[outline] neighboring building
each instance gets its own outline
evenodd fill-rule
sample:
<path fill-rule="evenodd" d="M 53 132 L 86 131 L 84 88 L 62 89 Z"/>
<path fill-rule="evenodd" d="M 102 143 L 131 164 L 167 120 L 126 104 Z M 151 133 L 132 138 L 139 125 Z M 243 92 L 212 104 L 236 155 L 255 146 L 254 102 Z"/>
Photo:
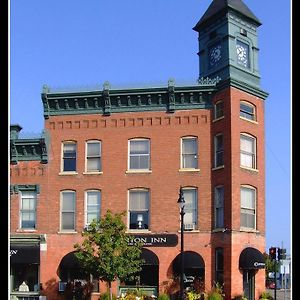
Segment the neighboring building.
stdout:
<path fill-rule="evenodd" d="M 186 282 L 198 280 L 209 290 L 214 282 L 224 283 L 226 300 L 244 292 L 248 300 L 256 300 L 265 287 L 264 253 L 265 245 L 265 170 L 264 101 L 268 94 L 261 90 L 258 66 L 258 53 L 257 28 L 262 24 L 241 0 L 214 0 L 193 29 L 199 33 L 200 76 L 197 85 L 178 86 L 171 80 L 163 87 L 136 88 L 115 90 L 105 83 L 102 90 L 57 92 L 45 86 L 42 93 L 46 131 L 38 139 L 23 139 L 18 136 L 21 126 L 11 125 L 11 197 L 10 201 L 11 259 L 11 294 L 17 296 L 27 295 L 36 300 L 41 293 L 51 300 L 62 299 L 64 285 L 68 280 L 85 279 L 74 258 L 74 243 L 82 241 L 81 233 L 93 218 L 99 218 L 109 209 L 115 212 L 127 211 L 125 220 L 130 234 L 146 242 L 142 255 L 146 260 L 139 283 L 150 290 L 174 294 L 179 290 L 178 277 L 180 270 L 180 216 L 177 201 L 181 186 L 185 200 L 184 233 L 185 268 Z M 26 279 L 30 292 L 18 292 L 18 286 Z M 125 283 L 115 282 L 114 293 L 120 292 Z M 95 283 L 94 299 L 99 299 L 98 286 Z M 100 283 L 99 292 L 106 291 L 105 285 Z M 33 290 L 41 286 L 43 290 Z"/>

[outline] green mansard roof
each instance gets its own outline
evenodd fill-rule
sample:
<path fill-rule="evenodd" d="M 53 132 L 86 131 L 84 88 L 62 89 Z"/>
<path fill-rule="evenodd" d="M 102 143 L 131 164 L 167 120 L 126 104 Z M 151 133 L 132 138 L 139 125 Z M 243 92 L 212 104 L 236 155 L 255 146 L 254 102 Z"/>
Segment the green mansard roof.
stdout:
<path fill-rule="evenodd" d="M 213 1 L 208 8 L 202 17 L 193 29 L 198 32 L 208 21 L 213 20 L 221 15 L 223 15 L 228 12 L 229 9 L 239 13 L 249 19 L 253 21 L 259 26 L 261 23 L 260 21 L 252 12 L 246 5 L 242 0 L 213 0 Z"/>

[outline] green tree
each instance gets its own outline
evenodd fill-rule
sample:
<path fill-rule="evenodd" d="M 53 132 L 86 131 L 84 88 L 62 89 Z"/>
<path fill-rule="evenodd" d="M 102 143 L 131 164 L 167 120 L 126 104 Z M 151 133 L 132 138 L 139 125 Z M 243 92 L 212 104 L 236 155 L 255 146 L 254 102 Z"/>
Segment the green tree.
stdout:
<path fill-rule="evenodd" d="M 128 235 L 126 232 L 126 226 L 122 220 L 125 213 L 113 214 L 109 209 L 101 220 L 91 222 L 87 229 L 82 232 L 83 240 L 82 244 L 75 244 L 74 247 L 77 251 L 75 254 L 84 269 L 95 277 L 103 281 L 107 282 L 110 294 L 110 299 L 112 300 L 112 294 L 111 283 L 117 279 L 124 280 L 132 280 L 136 274 L 141 271 L 141 267 L 144 261 L 141 257 L 140 259 L 142 244 L 128 245 Z"/>
<path fill-rule="evenodd" d="M 276 262 L 278 261 L 273 260 L 272 261 L 267 253 L 264 253 L 265 261 L 265 268 L 266 276 L 268 279 L 268 274 L 271 272 L 275 272 L 276 269 L 276 272 L 279 272 L 279 263 Z"/>

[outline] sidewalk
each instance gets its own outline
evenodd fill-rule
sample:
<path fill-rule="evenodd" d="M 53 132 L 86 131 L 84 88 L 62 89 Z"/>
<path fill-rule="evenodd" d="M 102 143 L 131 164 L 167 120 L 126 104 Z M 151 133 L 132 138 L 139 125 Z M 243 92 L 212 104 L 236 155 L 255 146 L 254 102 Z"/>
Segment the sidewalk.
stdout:
<path fill-rule="evenodd" d="M 285 292 L 282 288 L 282 290 L 277 290 L 276 293 L 276 300 L 292 300 L 291 297 L 290 293 L 290 289 L 286 289 Z M 269 289 L 267 291 L 272 295 L 270 296 L 274 297 L 274 289 Z"/>

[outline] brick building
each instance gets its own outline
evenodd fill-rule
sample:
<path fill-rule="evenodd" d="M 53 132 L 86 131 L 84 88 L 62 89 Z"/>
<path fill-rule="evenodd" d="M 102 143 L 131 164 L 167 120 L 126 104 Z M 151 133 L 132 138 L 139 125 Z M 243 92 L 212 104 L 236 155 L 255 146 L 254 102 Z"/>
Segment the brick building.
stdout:
<path fill-rule="evenodd" d="M 170 79 L 166 86 L 113 90 L 107 81 L 101 90 L 58 92 L 44 85 L 42 96 L 44 111 L 45 129 L 39 138 L 28 139 L 19 137 L 21 125 L 11 125 L 11 141 L 10 256 L 10 280 L 12 297 L 35 299 L 44 294 L 48 299 L 63 299 L 65 283 L 70 280 L 92 280 L 94 284 L 93 300 L 106 290 L 105 285 L 94 278 L 85 278 L 74 258 L 74 243 L 82 241 L 81 233 L 93 218 L 99 218 L 109 209 L 115 212 L 127 211 L 125 221 L 132 238 L 144 241 L 143 257 L 147 259 L 137 283 L 155 294 L 165 292 L 175 295 L 179 288 L 178 279 L 180 272 L 180 216 L 177 201 L 181 187 L 185 201 L 184 232 L 184 269 L 186 287 L 200 281 L 207 290 L 216 282 L 224 283 L 226 300 L 244 292 L 249 300 L 255 300 L 265 288 L 264 260 L 262 254 L 265 248 L 265 210 L 264 101 L 268 95 L 259 86 L 257 28 L 262 24 L 241 0 L 214 0 L 193 29 L 199 33 L 199 51 L 200 71 L 198 85 L 178 86 Z M 120 293 L 125 283 L 115 282 L 114 293 Z M 18 287 L 25 279 L 30 291 L 19 291 Z"/>

